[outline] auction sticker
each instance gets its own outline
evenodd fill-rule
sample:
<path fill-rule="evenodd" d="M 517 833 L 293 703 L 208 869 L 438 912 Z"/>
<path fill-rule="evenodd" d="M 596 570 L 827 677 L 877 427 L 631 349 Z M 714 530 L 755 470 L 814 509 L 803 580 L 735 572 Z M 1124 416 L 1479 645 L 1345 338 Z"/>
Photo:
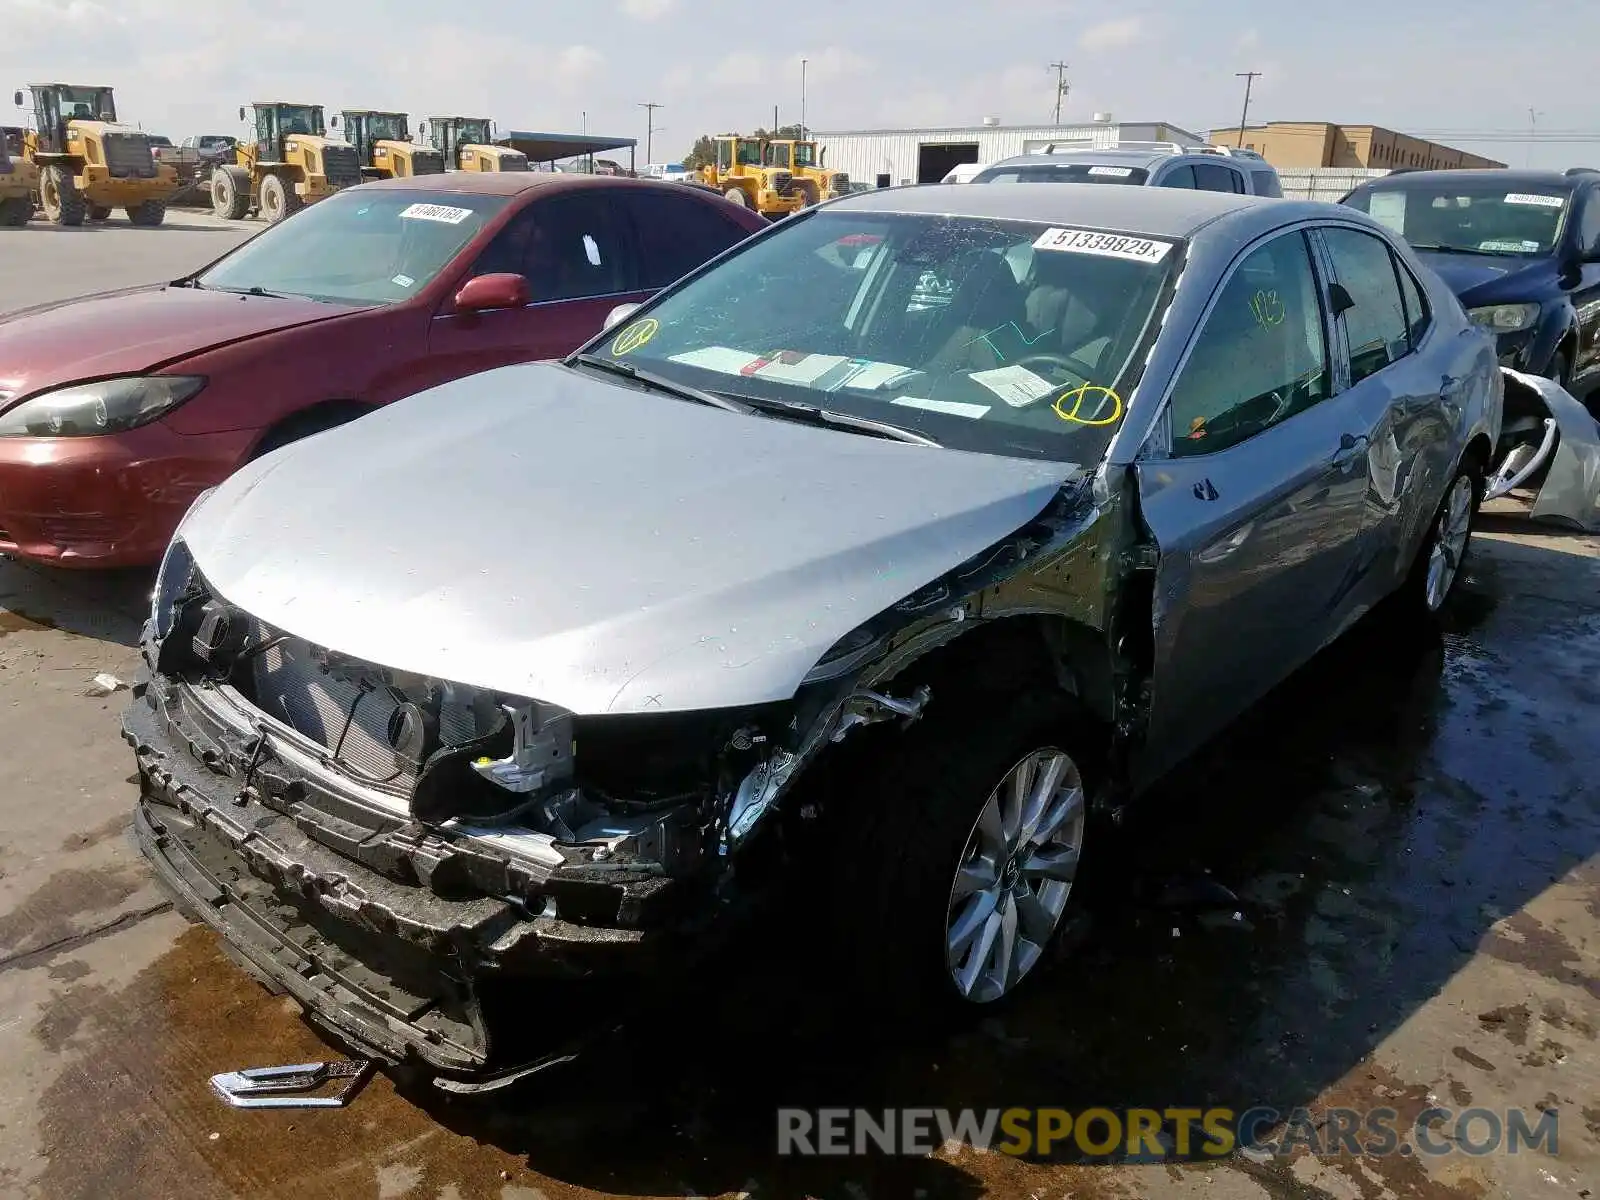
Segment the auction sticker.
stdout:
<path fill-rule="evenodd" d="M 1152 263 L 1160 263 L 1172 248 L 1172 242 L 1068 228 L 1049 228 L 1033 244 L 1035 250 L 1047 250 L 1117 258 Z"/>
<path fill-rule="evenodd" d="M 464 208 L 424 203 L 413 203 L 400 212 L 399 216 L 403 218 L 425 220 L 451 224 L 459 224 L 471 215 L 473 210 Z"/>
<path fill-rule="evenodd" d="M 1088 176 L 1103 177 L 1126 178 L 1132 174 L 1132 169 L 1125 167 L 1100 165 L 1090 167 L 1087 172 Z"/>
<path fill-rule="evenodd" d="M 1563 197 L 1557 195 L 1522 193 L 1512 193 L 1504 196 L 1504 203 L 1509 204 L 1541 206 L 1545 207 L 1560 208 L 1565 202 Z"/>

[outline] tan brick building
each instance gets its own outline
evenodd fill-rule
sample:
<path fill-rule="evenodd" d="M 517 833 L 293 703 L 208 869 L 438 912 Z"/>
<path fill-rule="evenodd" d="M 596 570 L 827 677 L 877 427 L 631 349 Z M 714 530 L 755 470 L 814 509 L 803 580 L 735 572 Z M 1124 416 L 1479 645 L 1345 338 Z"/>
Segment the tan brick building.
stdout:
<path fill-rule="evenodd" d="M 1373 125 L 1339 125 L 1323 122 L 1273 122 L 1244 128 L 1243 145 L 1263 155 L 1276 168 L 1444 169 L 1459 168 L 1504 168 L 1507 164 Z M 1232 147 L 1239 145 L 1239 130 L 1212 130 L 1210 144 Z"/>

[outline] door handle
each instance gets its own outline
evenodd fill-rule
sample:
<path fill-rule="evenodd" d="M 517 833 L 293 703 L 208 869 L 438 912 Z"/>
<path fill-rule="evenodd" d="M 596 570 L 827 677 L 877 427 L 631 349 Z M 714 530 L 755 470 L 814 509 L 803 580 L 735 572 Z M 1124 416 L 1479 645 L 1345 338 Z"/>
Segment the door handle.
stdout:
<path fill-rule="evenodd" d="M 1370 441 L 1369 435 L 1355 435 L 1346 433 L 1341 436 L 1339 451 L 1332 458 L 1331 465 L 1345 472 L 1363 456 Z"/>

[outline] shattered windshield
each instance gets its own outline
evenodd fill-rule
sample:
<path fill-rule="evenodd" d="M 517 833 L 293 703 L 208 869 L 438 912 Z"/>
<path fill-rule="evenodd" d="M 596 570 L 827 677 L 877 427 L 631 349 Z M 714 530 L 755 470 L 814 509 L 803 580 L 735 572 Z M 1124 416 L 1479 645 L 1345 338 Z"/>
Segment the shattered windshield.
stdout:
<path fill-rule="evenodd" d="M 471 238 L 511 202 L 511 197 L 475 194 L 355 189 L 330 196 L 281 223 L 274 224 L 196 278 L 202 288 L 305 297 L 328 302 L 365 305 L 395 303 L 411 298 L 444 270 Z"/>
<path fill-rule="evenodd" d="M 957 448 L 1086 461 L 1099 457 L 1125 414 L 1125 397 L 1162 302 L 1178 251 L 1174 241 L 1015 221 L 826 211 L 787 222 L 784 230 L 760 240 L 618 328 L 601 346 L 601 354 L 676 382 L 742 399 L 797 403 L 891 423 Z"/>
<path fill-rule="evenodd" d="M 1403 175 L 1396 182 L 1356 192 L 1343 202 L 1372 216 L 1420 250 L 1497 255 L 1543 255 L 1551 252 L 1559 239 L 1571 198 L 1571 188 L 1547 185 L 1528 185 L 1502 181 L 1466 183 L 1441 180 L 1406 181 Z"/>

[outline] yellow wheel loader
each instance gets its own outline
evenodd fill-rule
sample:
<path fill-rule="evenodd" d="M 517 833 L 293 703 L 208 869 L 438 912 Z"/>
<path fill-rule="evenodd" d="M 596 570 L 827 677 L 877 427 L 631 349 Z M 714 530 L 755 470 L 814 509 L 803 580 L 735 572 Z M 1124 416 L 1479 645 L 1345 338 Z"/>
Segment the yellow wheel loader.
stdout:
<path fill-rule="evenodd" d="M 798 186 L 791 170 L 763 166 L 764 151 L 762 142 L 756 138 L 731 134 L 714 137 L 716 156 L 714 162 L 701 168 L 701 180 L 721 191 L 727 199 L 757 211 L 771 220 L 777 220 L 803 208 L 807 202 L 805 192 Z"/>
<path fill-rule="evenodd" d="M 344 138 L 356 147 L 363 175 L 370 178 L 391 178 L 444 173 L 444 155 L 437 149 L 412 143 L 407 114 L 366 110 L 345 110 L 332 121 L 337 128 L 341 122 Z"/>
<path fill-rule="evenodd" d="M 489 118 L 451 117 L 431 117 L 421 126 L 432 147 L 441 153 L 447 170 L 486 172 L 531 170 L 526 155 L 512 148 L 493 144 L 494 124 Z"/>
<path fill-rule="evenodd" d="M 54 83 L 30 85 L 35 128 L 25 134 L 23 155 L 38 171 L 37 194 L 46 219 L 55 224 L 74 227 L 89 219 L 106 219 L 114 208 L 122 208 L 134 225 L 157 226 L 164 220 L 167 202 L 179 187 L 176 169 L 155 159 L 149 137 L 139 130 L 118 123 L 111 88 Z M 18 107 L 24 107 L 24 92 L 15 92 L 13 99 Z"/>
<path fill-rule="evenodd" d="M 34 196 L 38 188 L 38 169 L 27 159 L 24 149 L 26 130 L 20 127 L 0 126 L 0 227 L 18 227 L 26 225 L 34 212 Z"/>
<path fill-rule="evenodd" d="M 220 162 L 211 173 L 212 210 L 223 219 L 240 220 L 253 211 L 274 223 L 307 205 L 363 180 L 357 147 L 326 132 L 323 106 L 280 102 L 256 102 L 251 105 L 254 118 L 254 140 L 241 139 L 234 153 L 234 163 Z M 247 120 L 245 107 L 239 108 L 240 121 Z"/>
<path fill-rule="evenodd" d="M 816 142 L 807 140 L 773 139 L 765 143 L 764 166 L 789 171 L 794 175 L 796 184 L 805 194 L 805 206 L 813 205 L 824 199 L 849 194 L 850 188 L 848 172 L 828 170 L 825 165 L 826 149 L 819 150 Z"/>

